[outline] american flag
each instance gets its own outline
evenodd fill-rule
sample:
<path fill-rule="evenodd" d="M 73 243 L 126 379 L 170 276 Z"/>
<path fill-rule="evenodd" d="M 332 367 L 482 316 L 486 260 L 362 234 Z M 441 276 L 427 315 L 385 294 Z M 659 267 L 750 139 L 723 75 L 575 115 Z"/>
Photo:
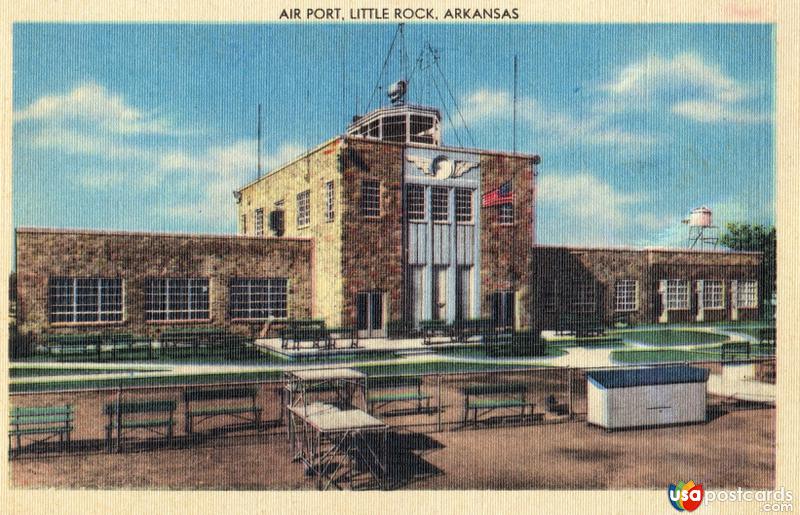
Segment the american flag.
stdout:
<path fill-rule="evenodd" d="M 513 195 L 511 183 L 510 181 L 501 185 L 500 187 L 488 192 L 482 196 L 482 207 L 488 207 L 513 202 Z"/>

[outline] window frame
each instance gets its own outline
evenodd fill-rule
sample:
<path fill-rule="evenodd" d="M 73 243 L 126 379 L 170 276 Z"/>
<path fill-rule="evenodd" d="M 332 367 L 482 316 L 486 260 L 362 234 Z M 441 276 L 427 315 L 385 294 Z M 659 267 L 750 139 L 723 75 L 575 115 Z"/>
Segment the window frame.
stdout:
<path fill-rule="evenodd" d="M 311 222 L 311 209 L 310 188 L 301 192 L 296 195 L 296 228 L 301 229 L 310 226 Z"/>
<path fill-rule="evenodd" d="M 448 187 L 440 186 L 431 186 L 431 204 L 430 213 L 432 222 L 442 224 L 449 223 L 450 201 L 450 190 Z M 438 200 L 444 199 L 444 204 L 439 204 L 437 207 L 437 192 L 438 194 Z M 445 195 L 441 195 L 442 191 Z M 442 213 L 442 206 L 444 210 Z"/>
<path fill-rule="evenodd" d="M 254 212 L 254 234 L 257 236 L 264 236 L 264 208 L 257 208 Z"/>
<path fill-rule="evenodd" d="M 211 280 L 206 277 L 147 277 L 144 281 L 144 318 L 147 323 L 161 323 L 206 322 L 211 320 Z M 176 297 L 181 294 L 180 288 L 185 288 L 185 309 L 178 309 L 183 304 L 178 297 L 178 307 L 174 307 L 170 304 L 177 301 L 172 297 L 173 289 L 177 289 Z M 185 313 L 189 317 L 170 317 L 174 313 Z M 155 317 L 153 313 L 163 313 L 164 317 Z M 154 284 L 158 284 L 158 289 L 153 292 Z M 200 292 L 193 291 L 193 288 L 200 288 Z M 203 304 L 202 297 L 204 292 L 206 298 Z M 195 299 L 200 294 L 200 300 Z M 179 284 L 185 281 L 185 285 Z M 198 316 L 192 316 L 195 312 Z M 200 307 L 196 307 L 199 303 Z"/>
<path fill-rule="evenodd" d="M 474 189 L 457 187 L 456 186 L 454 194 L 454 203 L 455 219 L 456 223 L 468 225 L 474 224 Z M 468 199 L 468 204 L 465 212 L 465 207 L 462 202 L 460 205 L 460 195 L 466 195 Z M 468 219 L 462 218 L 465 213 L 469 215 Z"/>
<path fill-rule="evenodd" d="M 699 298 L 699 307 L 705 310 L 720 310 L 725 309 L 725 295 L 724 280 L 713 279 L 715 280 L 703 280 Z M 713 305 L 708 301 L 714 301 Z M 712 289 L 708 287 L 712 285 Z"/>
<path fill-rule="evenodd" d="M 289 279 L 285 277 L 231 277 L 228 282 L 229 292 L 228 312 L 231 320 L 245 320 L 249 321 L 272 320 L 281 320 L 289 318 Z M 266 312 L 266 316 L 253 316 L 254 311 L 259 314 Z M 254 300 L 254 295 L 266 297 L 261 300 Z M 237 300 L 243 307 L 233 307 Z M 282 305 L 274 306 L 273 303 L 282 301 Z M 244 287 L 247 291 L 235 291 Z M 265 284 L 254 284 L 254 282 L 267 283 Z M 256 291 L 257 287 L 265 287 Z M 245 296 L 241 299 L 236 298 L 240 296 Z"/>
<path fill-rule="evenodd" d="M 335 189 L 334 181 L 330 180 L 325 182 L 325 219 L 326 223 L 333 222 L 335 218 Z"/>
<path fill-rule="evenodd" d="M 426 222 L 426 203 L 425 199 L 426 193 L 426 185 L 415 183 L 408 183 L 406 186 L 406 208 L 408 220 L 411 222 Z M 419 193 L 421 198 L 420 211 L 412 210 L 412 203 L 411 199 Z M 412 190 L 414 191 L 414 195 L 412 195 Z"/>
<path fill-rule="evenodd" d="M 574 281 L 570 286 L 570 313 L 579 313 L 583 314 L 596 313 L 598 308 L 597 303 L 597 285 L 596 281 L 591 280 L 587 281 Z M 586 308 L 591 306 L 591 310 Z"/>
<path fill-rule="evenodd" d="M 382 193 L 382 184 L 380 180 L 370 179 L 362 179 L 360 186 L 360 194 L 359 209 L 362 216 L 367 219 L 376 219 L 381 218 L 382 212 L 382 203 L 381 199 Z M 375 194 L 375 198 L 371 197 L 367 201 L 367 195 L 368 191 L 370 196 Z M 375 205 L 367 205 L 368 201 Z"/>
<path fill-rule="evenodd" d="M 108 277 L 94 276 L 90 277 L 70 276 L 54 276 L 48 278 L 47 301 L 47 311 L 48 323 L 52 325 L 96 325 L 121 323 L 125 321 L 125 281 L 120 277 Z M 56 297 L 63 299 L 68 299 L 68 303 L 53 303 Z M 96 293 L 81 293 L 81 289 L 85 290 L 96 288 Z M 118 293 L 103 293 L 107 289 L 118 290 Z M 54 289 L 61 289 L 60 295 L 54 294 Z M 91 297 L 95 298 L 95 302 L 89 303 Z M 53 284 L 62 281 L 61 285 Z M 91 309 L 84 309 L 91 306 L 95 307 Z M 119 300 L 111 300 L 116 296 Z M 69 315 L 69 319 L 62 318 Z M 62 308 L 54 311 L 56 307 Z M 84 307 L 83 311 L 78 309 Z"/>
<path fill-rule="evenodd" d="M 246 235 L 247 233 L 247 218 L 245 213 L 240 214 L 241 234 Z"/>
<path fill-rule="evenodd" d="M 615 282 L 614 288 L 615 312 L 634 312 L 639 310 L 639 281 L 634 279 L 620 279 Z M 632 301 L 630 296 L 632 293 Z"/>
<path fill-rule="evenodd" d="M 688 280 L 680 279 L 664 279 L 663 305 L 665 311 L 671 311 L 689 310 L 691 308 L 690 297 L 690 285 Z M 683 302 L 677 303 L 674 301 L 677 298 Z M 675 289 L 681 287 L 682 292 Z M 680 295 L 680 298 L 676 297 Z"/>
<path fill-rule="evenodd" d="M 514 226 L 514 217 L 513 202 L 506 202 L 498 205 L 498 221 L 499 225 L 506 226 Z M 512 213 L 503 213 L 504 209 L 509 209 L 510 208 Z"/>
<path fill-rule="evenodd" d="M 741 280 L 737 282 L 736 299 L 736 307 L 740 309 L 756 309 L 759 307 L 758 286 L 759 281 L 754 279 L 748 279 L 746 280 Z M 745 292 L 744 285 L 752 286 L 752 289 Z M 751 295 L 752 297 L 752 302 L 744 302 L 744 300 L 748 300 Z"/>

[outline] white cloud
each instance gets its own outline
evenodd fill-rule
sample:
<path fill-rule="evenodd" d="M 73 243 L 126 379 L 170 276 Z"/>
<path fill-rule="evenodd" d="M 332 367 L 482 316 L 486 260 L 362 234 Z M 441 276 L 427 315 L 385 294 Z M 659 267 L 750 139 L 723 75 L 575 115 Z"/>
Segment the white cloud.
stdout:
<path fill-rule="evenodd" d="M 654 55 L 649 56 L 642 60 L 628 65 L 622 69 L 615 80 L 602 86 L 603 90 L 610 93 L 632 97 L 649 98 L 655 91 L 672 90 L 694 90 L 697 94 L 725 102 L 738 102 L 751 95 L 751 88 L 724 73 L 719 66 L 707 62 L 693 53 L 681 53 L 670 58 Z"/>
<path fill-rule="evenodd" d="M 176 128 L 168 120 L 153 113 L 145 112 L 127 103 L 122 96 L 114 94 L 99 84 L 89 82 L 78 86 L 71 91 L 63 94 L 46 95 L 39 98 L 26 107 L 14 113 L 14 122 L 37 121 L 62 123 L 67 122 L 86 122 L 112 133 L 121 134 L 139 134 L 180 135 L 188 132 Z"/>
<path fill-rule="evenodd" d="M 175 151 L 165 155 L 160 161 L 160 168 L 166 172 L 184 170 L 193 174 L 202 174 L 202 181 L 195 177 L 191 179 L 194 184 L 200 184 L 199 199 L 184 203 L 170 205 L 164 208 L 165 214 L 185 219 L 200 219 L 213 221 L 224 220 L 229 221 L 235 219 L 235 206 L 232 191 L 255 178 L 257 166 L 257 140 L 245 139 L 226 145 L 213 146 L 204 152 L 195 154 L 185 151 Z M 272 152 L 262 156 L 262 166 L 265 173 L 301 155 L 304 149 L 298 142 L 285 142 Z"/>
<path fill-rule="evenodd" d="M 34 133 L 27 141 L 31 146 L 43 149 L 52 149 L 61 151 L 67 154 L 75 155 L 99 156 L 107 159 L 148 159 L 153 156 L 153 152 L 144 148 L 130 144 L 120 137 L 101 133 L 92 134 L 67 128 L 46 127 Z"/>
<path fill-rule="evenodd" d="M 550 141 L 561 144 L 620 145 L 629 145 L 648 146 L 657 143 L 658 139 L 651 134 L 630 132 L 612 124 L 604 115 L 596 113 L 581 118 L 547 107 L 535 99 L 523 96 L 517 103 L 517 113 L 518 119 L 533 129 L 545 133 Z M 464 107 L 462 111 L 466 120 L 473 123 L 494 119 L 510 119 L 513 115 L 513 97 L 505 91 L 483 89 L 474 92 L 463 100 Z"/>
<path fill-rule="evenodd" d="M 674 114 L 700 123 L 764 123 L 772 120 L 771 114 L 752 111 L 741 106 L 742 102 L 759 97 L 762 92 L 759 85 L 747 84 L 728 75 L 717 65 L 708 61 L 693 53 L 681 53 L 670 58 L 652 55 L 624 67 L 615 79 L 603 85 L 598 89 L 605 94 L 593 107 L 593 111 L 614 114 L 629 111 L 646 111 L 664 107 Z"/>
<path fill-rule="evenodd" d="M 676 103 L 672 107 L 672 112 L 695 121 L 707 123 L 717 123 L 721 122 L 734 123 L 763 123 L 772 121 L 772 116 L 767 113 L 760 113 L 730 105 L 719 101 L 703 100 L 695 100 Z"/>
<path fill-rule="evenodd" d="M 540 177 L 537 185 L 540 238 L 543 242 L 600 245 L 616 244 L 627 241 L 631 232 L 640 231 L 649 231 L 662 226 L 665 222 L 647 211 L 647 196 L 641 193 L 621 191 L 608 184 L 589 171 L 583 170 L 576 172 L 551 172 Z"/>

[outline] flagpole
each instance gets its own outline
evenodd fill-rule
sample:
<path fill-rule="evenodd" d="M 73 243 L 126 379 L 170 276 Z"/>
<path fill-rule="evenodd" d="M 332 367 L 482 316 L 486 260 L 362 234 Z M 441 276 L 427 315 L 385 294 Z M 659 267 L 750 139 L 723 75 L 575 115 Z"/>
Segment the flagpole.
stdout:
<path fill-rule="evenodd" d="M 511 253 L 509 261 L 511 289 L 511 294 L 513 303 L 513 307 L 511 315 L 511 332 L 514 333 L 516 326 L 516 276 L 514 266 L 514 260 L 516 259 L 515 246 L 517 223 L 515 201 L 514 177 L 516 170 L 516 155 L 517 151 L 516 138 L 517 114 L 517 94 L 518 72 L 518 57 L 515 53 L 513 63 L 513 116 L 512 139 L 512 153 L 513 157 L 510 184 L 511 201 L 512 211 L 511 248 Z"/>

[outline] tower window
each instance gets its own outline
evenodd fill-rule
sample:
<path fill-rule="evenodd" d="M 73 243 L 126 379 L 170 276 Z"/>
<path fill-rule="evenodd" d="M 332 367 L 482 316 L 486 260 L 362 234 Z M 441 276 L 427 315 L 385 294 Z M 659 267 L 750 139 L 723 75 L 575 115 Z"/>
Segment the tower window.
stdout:
<path fill-rule="evenodd" d="M 380 181 L 370 180 L 363 180 L 361 184 L 361 201 L 360 205 L 362 217 L 380 217 L 381 213 L 380 192 Z"/>

